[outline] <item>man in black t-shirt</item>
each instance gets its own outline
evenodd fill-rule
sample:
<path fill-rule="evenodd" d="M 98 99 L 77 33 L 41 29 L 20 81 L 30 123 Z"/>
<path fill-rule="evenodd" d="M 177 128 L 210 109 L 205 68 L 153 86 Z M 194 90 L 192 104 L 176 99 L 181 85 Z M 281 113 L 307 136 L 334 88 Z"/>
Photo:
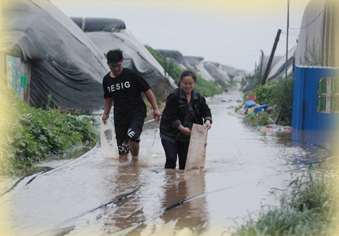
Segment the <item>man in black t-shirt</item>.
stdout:
<path fill-rule="evenodd" d="M 111 71 L 103 77 L 103 86 L 105 102 L 104 114 L 102 118 L 103 122 L 106 123 L 112 106 L 114 102 L 114 123 L 118 147 L 119 149 L 119 161 L 123 163 L 128 161 L 128 153 L 131 152 L 132 158 L 132 162 L 137 162 L 138 160 L 140 136 L 146 115 L 147 114 L 146 107 L 141 94 L 143 91 L 153 108 L 153 115 L 155 120 L 159 122 L 160 115 L 154 95 L 150 88 L 149 84 L 137 73 L 127 68 L 123 68 L 123 58 L 122 51 L 118 50 L 110 50 L 107 54 L 107 63 Z"/>

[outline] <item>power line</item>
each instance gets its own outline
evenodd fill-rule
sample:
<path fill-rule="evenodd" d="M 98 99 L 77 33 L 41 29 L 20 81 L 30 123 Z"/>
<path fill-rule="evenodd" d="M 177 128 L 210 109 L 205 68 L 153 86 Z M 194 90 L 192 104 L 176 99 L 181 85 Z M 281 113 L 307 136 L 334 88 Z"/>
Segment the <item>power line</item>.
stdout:
<path fill-rule="evenodd" d="M 324 11 L 323 9 L 315 19 L 314 19 L 308 24 L 307 25 L 300 28 L 289 28 L 295 30 L 307 28 L 309 26 L 316 20 L 317 20 Z"/>

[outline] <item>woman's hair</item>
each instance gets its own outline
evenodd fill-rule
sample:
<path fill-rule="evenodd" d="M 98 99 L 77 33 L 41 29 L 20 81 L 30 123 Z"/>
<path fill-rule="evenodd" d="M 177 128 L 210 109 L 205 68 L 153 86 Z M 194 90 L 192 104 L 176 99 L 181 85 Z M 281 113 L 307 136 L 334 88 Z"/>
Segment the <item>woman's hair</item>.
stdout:
<path fill-rule="evenodd" d="M 194 82 L 196 82 L 197 78 L 195 74 L 191 71 L 189 70 L 187 70 L 183 72 L 182 73 L 180 76 L 180 80 L 178 84 L 179 87 L 180 85 L 180 84 L 183 78 L 187 76 L 189 76 L 193 78 Z"/>

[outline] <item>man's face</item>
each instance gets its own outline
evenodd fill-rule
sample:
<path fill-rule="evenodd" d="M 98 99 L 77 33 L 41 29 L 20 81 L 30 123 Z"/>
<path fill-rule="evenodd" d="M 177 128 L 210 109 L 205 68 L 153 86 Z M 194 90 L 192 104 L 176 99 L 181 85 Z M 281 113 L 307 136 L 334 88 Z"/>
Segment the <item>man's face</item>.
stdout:
<path fill-rule="evenodd" d="M 109 67 L 115 78 L 116 77 L 117 77 L 122 73 L 123 69 L 123 61 L 121 61 L 116 63 L 112 62 L 107 62 L 107 64 Z"/>

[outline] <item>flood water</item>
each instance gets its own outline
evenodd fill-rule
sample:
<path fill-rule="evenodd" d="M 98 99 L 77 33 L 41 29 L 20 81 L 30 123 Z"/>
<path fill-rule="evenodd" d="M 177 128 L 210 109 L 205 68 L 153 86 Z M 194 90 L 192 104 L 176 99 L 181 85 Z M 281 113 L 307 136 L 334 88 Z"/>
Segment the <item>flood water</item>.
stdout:
<path fill-rule="evenodd" d="M 10 229 L 11 235 L 137 235 L 145 236 L 152 235 L 227 235 L 233 230 L 235 225 L 241 223 L 249 213 L 255 213 L 264 204 L 278 205 L 278 199 L 269 192 L 273 188 L 285 189 L 291 179 L 291 173 L 304 171 L 311 162 L 317 163 L 331 156 L 330 149 L 332 137 L 325 133 L 318 134 L 294 131 L 290 133 L 264 133 L 245 125 L 240 118 L 232 114 L 234 107 L 242 104 L 236 101 L 242 99 L 242 92 L 231 91 L 208 101 L 213 117 L 212 129 L 208 132 L 208 141 L 205 167 L 202 171 L 185 173 L 180 170 L 164 170 L 165 156 L 160 141 L 158 130 L 159 124 L 153 121 L 145 124 L 141 139 L 140 160 L 138 164 L 119 164 L 117 159 L 104 158 L 102 149 L 98 146 L 79 158 L 72 161 L 59 163 L 59 167 L 46 172 L 25 178 L 9 192 L 0 197 L 0 207 L 6 213 L 1 216 L 0 222 Z"/>

